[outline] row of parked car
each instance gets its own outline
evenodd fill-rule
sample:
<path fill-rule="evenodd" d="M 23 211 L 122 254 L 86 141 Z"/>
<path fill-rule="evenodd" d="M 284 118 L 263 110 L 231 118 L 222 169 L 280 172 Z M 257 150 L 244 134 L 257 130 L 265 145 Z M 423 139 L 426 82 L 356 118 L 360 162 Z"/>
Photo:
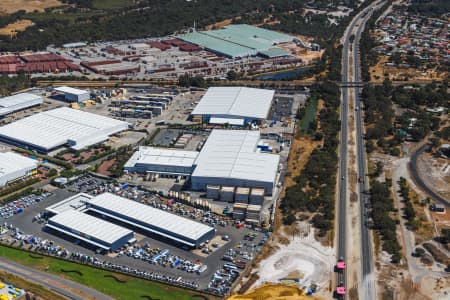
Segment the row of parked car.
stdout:
<path fill-rule="evenodd" d="M 181 276 L 169 276 L 164 274 L 160 274 L 156 272 L 146 271 L 141 270 L 136 268 L 113 263 L 101 260 L 96 257 L 87 256 L 81 253 L 72 253 L 69 257 L 73 260 L 94 265 L 102 268 L 121 272 L 130 274 L 148 279 L 154 280 L 182 287 L 186 287 L 194 289 L 198 289 L 200 285 L 196 282 L 183 279 Z"/>
<path fill-rule="evenodd" d="M 22 197 L 17 200 L 8 203 L 0 207 L 0 217 L 6 219 L 7 219 L 15 214 L 18 214 L 24 211 L 27 207 L 36 205 L 38 203 L 48 198 L 53 194 L 49 192 L 45 192 L 39 195 L 37 194 L 32 194 Z"/>
<path fill-rule="evenodd" d="M 209 283 L 205 291 L 216 294 L 222 296 L 226 294 L 230 289 L 232 285 L 240 275 L 240 271 L 238 270 L 238 266 L 233 263 L 225 263 L 222 268 L 218 270 L 213 274 Z"/>
<path fill-rule="evenodd" d="M 126 249 L 118 251 L 118 256 L 126 255 L 133 258 L 138 259 L 149 262 L 151 264 L 155 264 L 160 265 L 165 267 L 169 267 L 179 269 L 191 273 L 195 273 L 200 274 L 207 270 L 207 266 L 199 262 L 193 262 L 187 259 L 181 258 L 180 256 L 171 254 L 169 249 L 151 248 L 148 244 L 143 247 L 137 245 L 135 246 L 131 246 Z"/>
<path fill-rule="evenodd" d="M 74 192 L 88 192 L 94 190 L 103 184 L 104 184 L 104 181 L 96 178 L 90 175 L 81 175 L 81 176 L 67 184 L 66 185 L 69 189 L 70 190 Z"/>
<path fill-rule="evenodd" d="M 194 289 L 198 289 L 200 285 L 196 282 L 183 279 L 181 276 L 170 276 L 153 272 L 140 270 L 132 267 L 116 264 L 98 259 L 99 258 L 78 252 L 71 252 L 63 247 L 55 244 L 55 242 L 51 240 L 41 238 L 26 234 L 19 229 L 7 224 L 2 225 L 4 226 L 0 226 L 0 231 L 3 236 L 0 238 L 0 242 L 4 242 L 22 247 L 28 244 L 29 245 L 28 249 L 36 252 L 77 261 L 86 264 L 90 264 L 107 269 L 130 274 L 148 279 L 154 280 L 182 287 L 186 287 Z M 161 250 L 159 255 L 167 257 L 169 255 L 168 250 Z M 10 235 L 13 239 L 8 238 L 3 235 L 11 231 Z"/>

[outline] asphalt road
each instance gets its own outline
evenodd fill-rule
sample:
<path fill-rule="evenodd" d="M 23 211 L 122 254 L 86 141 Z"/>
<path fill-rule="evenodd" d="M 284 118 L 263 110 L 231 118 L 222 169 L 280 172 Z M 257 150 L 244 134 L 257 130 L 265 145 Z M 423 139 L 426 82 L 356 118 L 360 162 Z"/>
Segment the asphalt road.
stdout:
<path fill-rule="evenodd" d="M 354 94 L 355 100 L 356 134 L 357 160 L 358 184 L 358 189 L 360 204 L 360 225 L 361 247 L 361 282 L 359 294 L 361 299 L 376 300 L 376 288 L 375 277 L 373 274 L 373 259 L 371 233 L 367 225 L 369 215 L 365 204 L 369 201 L 368 197 L 366 193 L 369 189 L 369 182 L 367 178 L 366 152 L 363 137 L 364 124 L 361 108 L 360 90 L 357 87 Z M 371 16 L 373 10 L 381 8 L 384 2 L 375 2 L 366 9 L 369 13 L 362 18 L 359 26 L 355 33 L 353 57 L 353 70 L 354 82 L 360 82 L 360 68 L 359 45 L 362 32 L 366 22 Z"/>
<path fill-rule="evenodd" d="M 347 241 L 346 237 L 347 231 L 347 197 L 348 171 L 347 167 L 348 143 L 348 125 L 349 87 L 345 85 L 342 89 L 341 124 L 341 130 L 339 172 L 340 178 L 338 208 L 338 257 L 342 257 L 346 261 L 346 255 Z M 363 26 L 370 16 L 370 13 L 364 14 L 370 11 L 377 3 L 373 3 L 356 16 L 354 18 L 347 29 L 344 38 L 342 78 L 342 82 L 360 82 L 359 71 L 359 42 Z M 370 236 L 370 232 L 366 226 L 365 216 L 364 195 L 366 179 L 359 183 L 359 188 L 361 203 L 361 239 L 362 281 L 366 283 L 368 275 L 372 273 L 372 249 Z M 357 151 L 358 173 L 364 179 L 366 172 L 365 155 L 365 151 L 362 139 L 362 122 L 361 109 L 356 110 L 357 132 Z M 362 285 L 364 291 L 360 291 L 360 295 L 361 299 L 375 299 L 375 285 L 373 283 L 369 284 L 372 288 L 367 289 Z M 353 65 L 349 66 L 350 48 L 351 44 L 350 39 L 353 34 L 355 34 L 353 52 Z M 346 273 L 338 273 L 337 280 L 339 284 L 346 284 Z M 355 88 L 355 107 L 360 107 L 359 88 Z M 353 72 L 353 79 L 350 75 L 350 68 Z M 356 23 L 360 24 L 355 33 Z"/>
<path fill-rule="evenodd" d="M 341 115 L 341 127 L 339 171 L 340 182 L 339 187 L 338 212 L 338 243 L 337 256 L 344 259 L 346 262 L 346 253 L 347 243 L 346 239 L 347 211 L 347 179 L 348 171 L 347 167 L 348 143 L 348 103 L 349 87 L 346 86 L 342 88 Z M 361 15 L 361 12 L 351 22 L 345 34 L 344 39 L 343 59 L 342 78 L 342 82 L 349 82 L 353 81 L 349 76 L 349 61 L 348 61 L 350 54 L 350 38 L 354 30 L 355 26 Z M 337 278 L 337 284 L 346 284 L 346 275 L 344 271 L 343 273 L 338 273 Z"/>
<path fill-rule="evenodd" d="M 417 164 L 417 160 L 420 155 L 424 152 L 428 150 L 429 146 L 428 144 L 425 144 L 413 153 L 410 160 L 409 165 L 410 172 L 416 184 L 425 192 L 429 195 L 435 200 L 447 206 L 448 207 L 450 207 L 450 200 L 438 194 L 423 181 L 418 170 Z"/>
<path fill-rule="evenodd" d="M 18 276 L 32 282 L 34 282 L 68 298 L 78 300 L 85 300 L 86 298 L 79 295 L 68 289 L 72 289 L 100 300 L 111 300 L 114 299 L 95 290 L 69 280 L 53 275 L 24 266 L 4 258 L 0 257 L 0 268 L 8 273 Z"/>

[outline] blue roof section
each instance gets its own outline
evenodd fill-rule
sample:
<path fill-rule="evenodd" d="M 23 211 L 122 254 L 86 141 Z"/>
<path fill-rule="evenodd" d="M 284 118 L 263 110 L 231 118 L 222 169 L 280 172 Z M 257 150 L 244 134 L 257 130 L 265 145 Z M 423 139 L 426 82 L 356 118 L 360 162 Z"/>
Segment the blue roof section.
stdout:
<path fill-rule="evenodd" d="M 290 55 L 290 53 L 280 48 L 270 48 L 270 49 L 259 51 L 259 54 L 266 57 L 272 58 L 285 56 Z"/>
<path fill-rule="evenodd" d="M 290 54 L 276 47 L 275 44 L 292 41 L 296 38 L 292 36 L 265 29 L 244 24 L 237 25 L 230 25 L 220 29 L 201 32 L 194 32 L 177 36 L 179 38 L 186 41 L 200 46 L 210 51 L 232 57 L 243 57 L 257 54 L 259 52 L 269 51 L 265 55 L 270 57 L 284 56 Z M 272 50 L 273 49 L 278 49 L 278 51 Z"/>
<path fill-rule="evenodd" d="M 256 51 L 247 47 L 232 43 L 206 34 L 202 32 L 191 32 L 193 33 L 183 34 L 176 37 L 188 42 L 198 45 L 204 48 L 213 52 L 225 55 L 231 57 L 243 57 L 251 55 L 256 55 Z"/>
<path fill-rule="evenodd" d="M 240 24 L 238 25 L 230 25 L 217 30 L 208 31 L 204 33 L 206 34 L 238 44 L 254 49 L 258 50 L 262 50 L 267 49 L 278 43 L 291 41 L 295 38 L 288 35 L 265 29 L 257 27 L 244 24 Z"/>

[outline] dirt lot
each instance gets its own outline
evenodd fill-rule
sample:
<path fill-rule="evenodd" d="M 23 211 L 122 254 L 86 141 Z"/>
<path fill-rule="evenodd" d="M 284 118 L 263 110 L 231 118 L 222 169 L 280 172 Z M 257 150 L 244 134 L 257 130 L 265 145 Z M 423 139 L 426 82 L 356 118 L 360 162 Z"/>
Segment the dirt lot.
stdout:
<path fill-rule="evenodd" d="M 10 14 L 15 12 L 19 10 L 24 10 L 28 12 L 32 12 L 36 10 L 41 12 L 50 7 L 55 7 L 63 5 L 59 0 L 0 0 L 0 14 Z"/>
<path fill-rule="evenodd" d="M 427 182 L 429 186 L 433 187 L 434 190 L 440 194 L 445 197 L 450 197 L 450 164 L 449 160 L 444 159 L 440 158 L 436 158 L 432 157 L 429 153 L 425 153 L 419 157 L 418 162 L 418 166 L 423 180 Z"/>
<path fill-rule="evenodd" d="M 25 20 L 27 19 L 23 20 L 19 20 L 13 23 L 11 23 L 6 26 L 2 28 L 0 28 L 0 35 L 5 35 L 9 36 L 10 35 L 14 35 L 18 32 L 23 31 L 27 28 L 34 25 L 34 23 L 30 20 Z"/>
<path fill-rule="evenodd" d="M 103 162 L 99 167 L 97 171 L 98 173 L 103 175 L 110 176 L 111 174 L 111 172 L 107 170 L 114 165 L 115 161 L 115 159 L 113 159 L 111 160 L 103 161 Z"/>
<path fill-rule="evenodd" d="M 269 300 L 281 299 L 286 300 L 305 300 L 309 299 L 313 300 L 317 300 L 322 299 L 317 297 L 309 296 L 305 296 L 302 290 L 294 286 L 288 286 L 280 285 L 268 284 L 261 287 L 256 290 L 251 291 L 243 295 L 235 295 L 231 296 L 226 300 L 256 300 L 260 299 Z"/>

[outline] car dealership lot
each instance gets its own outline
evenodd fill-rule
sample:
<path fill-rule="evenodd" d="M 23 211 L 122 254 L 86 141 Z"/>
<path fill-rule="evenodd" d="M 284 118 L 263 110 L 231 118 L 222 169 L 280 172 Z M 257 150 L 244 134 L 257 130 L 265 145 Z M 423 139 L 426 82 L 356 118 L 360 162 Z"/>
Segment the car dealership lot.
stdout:
<path fill-rule="evenodd" d="M 2 221 L 22 232 L 21 236 L 29 238 L 30 235 L 44 241 L 52 241 L 52 245 L 59 246 L 70 253 L 81 253 L 93 257 L 110 264 L 115 264 L 163 275 L 175 277 L 179 276 L 185 280 L 198 282 L 200 289 L 206 289 L 213 275 L 226 262 L 221 259 L 226 255 L 237 251 L 242 254 L 235 255 L 237 260 L 248 261 L 253 259 L 261 246 L 262 233 L 246 228 L 236 228 L 233 222 L 229 221 L 225 222 L 222 218 L 195 208 L 195 216 L 198 221 L 202 221 L 216 228 L 216 237 L 201 249 L 194 251 L 187 251 L 133 228 L 136 233 L 137 241 L 134 245 L 125 247 L 117 252 L 108 254 L 97 254 L 95 249 L 86 247 L 74 238 L 67 238 L 44 229 L 45 220 L 38 217 L 44 212 L 45 208 L 75 194 L 69 190 L 78 189 L 79 184 L 83 186 L 82 191 L 96 191 L 104 187 L 133 198 L 133 193 L 127 188 L 125 190 L 113 188 L 102 179 L 86 177 L 79 179 L 69 187 L 56 190 L 44 201 L 37 202 L 27 207 L 20 214 L 15 214 Z M 151 200 L 150 205 L 192 218 L 192 213 L 187 214 L 188 207 L 180 208 L 171 208 L 161 205 L 156 205 L 156 200 Z M 140 201 L 159 198 L 146 192 L 137 192 Z M 166 250 L 171 254 L 154 261 L 155 256 L 161 251 Z M 198 272 L 200 267 L 195 268 L 195 264 L 200 265 L 205 264 L 207 268 L 202 267 L 202 272 Z M 252 241 L 247 240 L 251 232 L 252 233 Z M 223 239 L 227 240 L 220 243 L 216 242 Z M 201 255 L 194 254 L 201 250 Z M 193 208 L 188 210 L 194 212 Z"/>

